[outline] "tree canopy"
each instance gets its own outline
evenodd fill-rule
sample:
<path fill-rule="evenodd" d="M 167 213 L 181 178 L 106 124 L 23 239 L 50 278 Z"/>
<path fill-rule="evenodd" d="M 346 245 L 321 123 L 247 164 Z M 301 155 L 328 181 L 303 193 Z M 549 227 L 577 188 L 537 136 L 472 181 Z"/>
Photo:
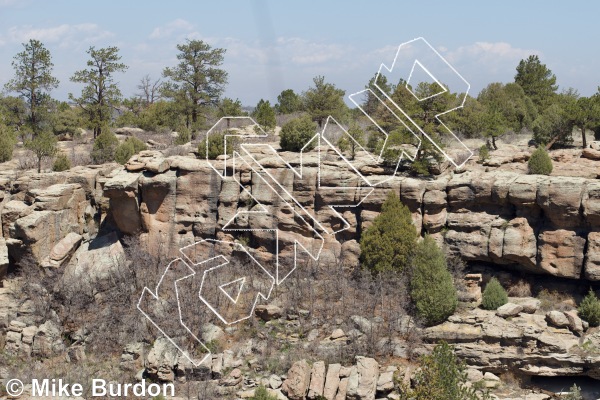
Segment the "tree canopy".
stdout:
<path fill-rule="evenodd" d="M 52 76 L 53 65 L 50 53 L 39 40 L 30 39 L 28 43 L 23 43 L 24 50 L 15 56 L 12 65 L 15 71 L 15 76 L 5 86 L 6 90 L 18 93 L 20 97 L 24 99 L 28 107 L 28 115 L 27 122 L 34 134 L 38 134 L 43 128 L 44 117 L 45 111 L 50 100 L 49 92 L 58 86 L 59 80 Z"/>
<path fill-rule="evenodd" d="M 556 77 L 548 67 L 542 63 L 537 55 L 530 55 L 526 60 L 522 59 L 519 63 L 516 69 L 515 82 L 523 88 L 524 92 L 534 103 L 540 112 L 544 110 L 549 104 L 558 88 L 556 84 Z"/>
<path fill-rule="evenodd" d="M 87 52 L 91 58 L 87 61 L 87 69 L 77 71 L 71 78 L 71 81 L 85 84 L 80 96 L 76 98 L 73 94 L 69 94 L 69 98 L 73 101 L 77 103 L 87 116 L 88 122 L 94 133 L 94 139 L 101 134 L 103 126 L 107 125 L 111 120 L 112 110 L 116 107 L 122 96 L 121 92 L 117 84 L 114 80 L 114 73 L 123 72 L 129 67 L 120 62 L 121 58 L 118 47 L 110 47 L 98 49 L 92 46 Z"/>
<path fill-rule="evenodd" d="M 303 106 L 301 97 L 295 93 L 292 89 L 286 89 L 279 94 L 277 98 L 278 102 L 275 106 L 275 109 L 278 114 L 289 114 L 301 111 L 303 110 Z"/>
<path fill-rule="evenodd" d="M 314 121 L 318 123 L 319 127 L 323 127 L 323 122 L 330 116 L 339 121 L 342 119 L 347 109 L 343 99 L 345 91 L 337 88 L 334 84 L 325 82 L 324 76 L 318 76 L 313 79 L 314 86 L 308 89 L 304 94 L 305 109 Z"/>
<path fill-rule="evenodd" d="M 216 106 L 224 90 L 228 75 L 226 71 L 220 68 L 223 62 L 226 50 L 221 48 L 213 48 L 202 40 L 189 40 L 184 44 L 177 45 L 179 63 L 174 67 L 166 67 L 162 75 L 170 81 L 164 83 L 163 94 L 180 105 L 181 111 L 186 117 L 186 127 L 193 129 L 198 129 L 206 115 L 210 106 Z"/>
<path fill-rule="evenodd" d="M 411 214 L 407 207 L 401 202 L 395 192 L 390 191 L 382 206 L 381 213 L 376 217 L 371 226 L 366 229 L 360 240 L 362 267 L 375 272 L 388 271 L 404 271 L 407 267 L 414 251 L 417 237 L 416 229 L 412 222 Z"/>

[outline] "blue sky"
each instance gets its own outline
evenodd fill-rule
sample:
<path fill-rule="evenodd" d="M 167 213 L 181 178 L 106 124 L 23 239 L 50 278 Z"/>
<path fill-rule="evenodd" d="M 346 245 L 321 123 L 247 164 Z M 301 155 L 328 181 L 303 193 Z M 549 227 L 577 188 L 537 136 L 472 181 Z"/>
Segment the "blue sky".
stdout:
<path fill-rule="evenodd" d="M 583 95 L 592 95 L 600 84 L 600 30 L 597 26 L 600 2 L 505 1 L 501 2 L 349 1 L 338 0 L 293 2 L 277 1 L 148 1 L 106 0 L 101 2 L 54 0 L 0 0 L 0 86 L 12 76 L 11 60 L 22 48 L 21 43 L 33 38 L 41 40 L 51 52 L 55 66 L 54 74 L 62 83 L 52 94 L 63 101 L 69 92 L 79 94 L 80 86 L 68 81 L 75 70 L 85 68 L 88 47 L 118 46 L 129 71 L 116 77 L 126 97 L 133 95 L 140 78 L 147 74 L 158 79 L 164 67 L 176 64 L 176 44 L 184 42 L 186 38 L 201 39 L 216 47 L 227 48 L 223 67 L 230 73 L 226 96 L 241 99 L 245 105 L 255 105 L 260 98 L 275 100 L 282 89 L 291 88 L 300 92 L 309 87 L 314 76 L 322 75 L 349 93 L 362 89 L 381 63 L 391 64 L 399 44 L 419 36 L 426 38 L 472 85 L 471 93 L 477 94 L 488 82 L 512 82 L 518 60 L 536 53 L 557 76 L 560 88 L 575 87 Z"/>

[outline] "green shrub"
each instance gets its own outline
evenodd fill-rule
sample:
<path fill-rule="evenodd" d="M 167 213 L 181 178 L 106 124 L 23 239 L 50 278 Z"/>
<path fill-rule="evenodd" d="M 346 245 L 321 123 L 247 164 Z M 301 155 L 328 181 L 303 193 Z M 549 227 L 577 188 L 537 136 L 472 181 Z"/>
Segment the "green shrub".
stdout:
<path fill-rule="evenodd" d="M 410 283 L 411 297 L 415 305 L 417 316 L 423 319 L 426 325 L 436 325 L 446 320 L 456 309 L 458 302 L 456 290 L 452 277 L 447 267 L 445 256 L 432 237 L 426 235 L 424 240 L 417 244 L 413 260 L 413 268 Z"/>
<path fill-rule="evenodd" d="M 13 155 L 14 147 L 16 143 L 16 138 L 14 132 L 9 128 L 2 124 L 0 124 L 0 162 L 5 162 L 11 160 Z"/>
<path fill-rule="evenodd" d="M 309 142 L 316 134 L 317 126 L 308 115 L 304 115 L 303 117 L 297 118 L 291 120 L 282 127 L 280 134 L 280 146 L 283 151 L 287 151 L 300 152 L 304 147 L 304 151 L 308 151 L 314 148 L 317 142 L 313 141 Z"/>
<path fill-rule="evenodd" d="M 37 157 L 38 173 L 41 172 L 41 164 L 43 159 L 52 157 L 56 154 L 58 150 L 57 143 L 58 142 L 56 136 L 50 131 L 45 130 L 34 135 L 32 139 L 25 142 L 25 147 L 32 151 Z"/>
<path fill-rule="evenodd" d="M 142 141 L 134 137 L 128 137 L 125 141 L 118 145 L 116 149 L 114 158 L 117 162 L 121 164 L 125 164 L 133 155 L 147 149 L 146 144 Z"/>
<path fill-rule="evenodd" d="M 374 272 L 389 271 L 404 271 L 408 264 L 416 243 L 417 233 L 412 221 L 411 214 L 407 207 L 403 205 L 398 197 L 394 192 L 390 191 L 379 215 L 374 220 L 372 225 L 363 232 L 360 242 L 362 266 Z"/>
<path fill-rule="evenodd" d="M 175 140 L 175 144 L 178 145 L 183 145 L 191 141 L 191 131 L 186 127 L 181 127 L 177 129 L 178 134 Z"/>
<path fill-rule="evenodd" d="M 585 297 L 580 304 L 578 309 L 580 317 L 589 323 L 590 326 L 600 326 L 600 300 L 596 296 L 593 290 L 590 289 L 588 293 Z"/>
<path fill-rule="evenodd" d="M 482 391 L 474 387 L 468 387 L 466 384 L 468 379 L 465 364 L 457 358 L 452 347 L 443 341 L 435 346 L 431 354 L 423 356 L 421 360 L 421 366 L 415 377 L 415 384 L 414 389 L 404 387 L 400 398 L 403 400 L 411 399 L 416 400 L 489 400 L 490 396 L 487 391 Z"/>
<path fill-rule="evenodd" d="M 484 162 L 488 160 L 490 155 L 489 156 L 489 151 L 488 146 L 484 144 L 479 149 L 479 160 L 482 162 Z"/>
<path fill-rule="evenodd" d="M 91 156 L 93 163 L 98 164 L 114 161 L 115 155 L 116 150 L 119 145 L 119 141 L 117 137 L 111 132 L 107 129 L 103 129 L 101 134 L 95 139 L 92 151 Z"/>
<path fill-rule="evenodd" d="M 507 293 L 500 283 L 496 278 L 492 278 L 487 284 L 483 292 L 482 297 L 482 308 L 489 310 L 495 310 L 508 302 L 508 297 Z"/>
<path fill-rule="evenodd" d="M 569 395 L 568 393 L 564 398 L 564 400 L 584 400 L 582 395 L 581 392 L 581 388 L 580 388 L 575 384 L 574 384 L 570 387 L 569 391 Z"/>
<path fill-rule="evenodd" d="M 533 152 L 528 162 L 529 175 L 530 174 L 548 175 L 553 171 L 553 166 L 552 161 L 544 147 L 540 146 Z"/>
<path fill-rule="evenodd" d="M 249 399 L 252 400 L 277 400 L 277 397 L 273 395 L 270 395 L 265 386 L 259 385 L 255 390 L 254 396 Z"/>
<path fill-rule="evenodd" d="M 271 106 L 269 101 L 267 100 L 260 99 L 252 115 L 255 120 L 263 129 L 268 130 L 275 128 L 276 124 L 275 110 Z"/>
<path fill-rule="evenodd" d="M 58 172 L 66 171 L 67 170 L 71 168 L 71 164 L 69 159 L 66 155 L 62 154 L 61 154 L 56 157 L 56 158 L 53 165 L 53 171 Z"/>
<path fill-rule="evenodd" d="M 202 139 L 198 145 L 198 156 L 201 158 L 216 159 L 219 155 L 223 155 L 225 151 L 225 133 L 219 133 L 215 134 L 208 135 L 208 150 L 207 147 L 207 139 Z M 234 150 L 238 150 L 240 139 L 236 136 L 227 136 L 226 141 L 227 151 L 227 155 L 232 155 Z"/>

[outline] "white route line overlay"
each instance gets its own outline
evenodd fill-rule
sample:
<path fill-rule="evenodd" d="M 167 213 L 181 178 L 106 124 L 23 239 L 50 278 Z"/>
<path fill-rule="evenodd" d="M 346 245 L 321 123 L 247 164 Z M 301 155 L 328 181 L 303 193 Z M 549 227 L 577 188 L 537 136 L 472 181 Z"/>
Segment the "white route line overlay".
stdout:
<path fill-rule="evenodd" d="M 275 232 L 276 250 L 276 274 L 275 278 L 248 252 L 244 246 L 236 242 L 226 242 L 214 239 L 205 239 L 179 249 L 183 256 L 170 262 L 153 292 L 145 286 L 136 308 L 193 364 L 197 367 L 211 357 L 211 352 L 183 321 L 179 295 L 178 282 L 194 276 L 198 273 L 190 264 L 197 268 L 202 265 L 219 257 L 223 258 L 224 262 L 203 272 L 202 282 L 198 293 L 199 297 L 224 324 L 231 325 L 251 317 L 260 297 L 267 301 L 275 284 L 280 285 L 296 268 L 298 246 L 314 260 L 317 261 L 324 246 L 324 237 L 306 221 L 305 217 L 322 231 L 328 234 L 335 234 L 349 228 L 351 224 L 333 207 L 354 207 L 359 205 L 374 191 L 375 187 L 393 178 L 403 157 L 413 160 L 415 159 L 403 150 L 392 174 L 384 180 L 373 183 L 356 168 L 331 141 L 326 134 L 330 124 L 335 124 L 349 140 L 353 141 L 374 160 L 381 161 L 389 135 L 361 106 L 354 98 L 368 91 L 414 135 L 418 141 L 417 150 L 421 145 L 421 138 L 381 99 L 380 94 L 384 95 L 421 134 L 426 138 L 457 168 L 461 168 L 474 153 L 438 118 L 443 115 L 463 107 L 471 85 L 423 38 L 419 37 L 400 45 L 390 69 L 382 63 L 377 73 L 374 86 L 380 91 L 379 95 L 369 88 L 349 95 L 349 99 L 358 107 L 385 136 L 384 144 L 379 155 L 374 156 L 352 138 L 349 134 L 332 116 L 328 117 L 322 131 L 315 134 L 300 151 L 299 171 L 280 156 L 274 147 L 268 144 L 244 143 L 240 144 L 240 150 L 252 160 L 251 164 L 235 150 L 232 157 L 233 173 L 231 177 L 227 176 L 228 156 L 223 161 L 222 173 L 208 157 L 208 142 L 210 133 L 224 120 L 239 119 L 249 120 L 254 129 L 255 134 L 224 134 L 224 153 L 227 154 L 227 138 L 231 136 L 246 138 L 259 138 L 269 136 L 251 117 L 223 117 L 206 133 L 206 160 L 215 172 L 223 179 L 234 179 L 242 189 L 262 210 L 240 210 L 223 226 L 222 231 L 262 231 Z M 392 73 L 402 47 L 417 41 L 422 41 L 468 86 L 460 105 L 435 116 L 439 123 L 471 154 L 459 165 L 436 144 L 413 119 L 378 86 L 378 79 L 383 68 Z M 344 222 L 344 227 L 336 231 L 330 232 L 296 199 L 281 184 L 254 156 L 250 150 L 254 146 L 266 146 L 299 178 L 303 178 L 303 155 L 306 148 L 316 139 L 318 156 L 317 189 L 349 191 L 356 191 L 358 187 L 336 186 L 321 186 L 321 139 L 325 142 L 351 169 L 366 185 L 367 192 L 356 204 L 328 205 L 338 218 Z M 195 264 L 182 250 L 204 242 L 223 243 L 236 246 L 247 254 L 274 282 L 266 295 L 258 292 L 249 315 L 232 322 L 227 322 L 201 294 L 202 287 L 207 273 L 229 264 L 229 260 L 221 254 Z M 236 177 L 236 163 L 238 159 L 249 167 L 283 201 L 282 205 L 291 209 L 297 217 L 310 228 L 321 243 L 315 255 L 299 242 L 294 240 L 294 266 L 282 279 L 279 275 L 279 229 L 246 229 L 229 227 L 239 215 L 253 213 L 268 213 L 267 208 L 248 191 Z M 178 304 L 179 322 L 185 329 L 204 349 L 206 354 L 201 361 L 195 360 L 159 327 L 139 306 L 146 294 L 159 301 L 158 290 L 171 265 L 179 260 L 183 262 L 191 273 L 175 281 L 175 291 Z M 241 277 L 217 287 L 236 305 L 246 282 L 246 277 Z M 410 89 L 409 91 L 420 101 L 436 96 L 449 90 L 416 58 L 406 83 L 411 79 L 416 64 L 444 90 L 421 100 Z M 240 282 L 235 299 L 224 288 L 237 283 Z M 266 174 L 281 192 L 260 175 Z M 302 215 L 296 211 L 295 206 L 300 208 Z"/>
<path fill-rule="evenodd" d="M 463 107 L 469 92 L 471 85 L 441 54 L 422 37 L 419 37 L 403 43 L 399 46 L 391 66 L 388 68 L 385 64 L 381 64 L 375 79 L 374 85 L 384 97 L 385 96 L 420 133 L 450 162 L 458 169 L 461 169 L 474 154 L 439 117 Z M 379 77 L 384 69 L 391 73 L 393 71 L 401 51 L 403 47 L 409 47 L 412 43 L 422 42 L 467 86 L 462 100 L 459 105 L 434 116 L 437 120 L 469 154 L 459 165 L 407 114 L 382 88 L 378 86 Z M 380 153 L 380 160 L 390 135 L 362 108 L 361 103 L 354 99 L 368 91 L 371 93 L 412 133 L 419 141 L 417 149 L 421 146 L 420 139 L 411 128 L 406 125 L 400 117 L 383 102 L 379 96 L 369 88 L 349 95 L 349 99 L 358 107 L 385 136 L 384 144 Z M 449 90 L 417 59 L 415 59 L 411 71 L 407 80 L 407 85 L 414 71 L 414 67 L 418 64 L 443 90 L 435 94 L 421 99 L 409 89 L 411 93 L 417 100 L 422 101 L 438 95 Z M 398 165 L 404 155 L 414 162 L 414 158 L 402 151 Z"/>
<path fill-rule="evenodd" d="M 176 347 L 194 366 L 198 367 L 210 358 L 211 352 L 200 338 L 198 338 L 183 320 L 179 290 L 179 282 L 186 280 L 201 272 L 203 273 L 202 280 L 198 294 L 199 299 L 226 325 L 231 325 L 251 317 L 260 298 L 268 300 L 274 286 L 275 279 L 264 266 L 255 259 L 241 244 L 233 242 L 229 242 L 213 239 L 204 239 L 179 249 L 183 257 L 172 260 L 167 267 L 157 284 L 154 293 L 146 285 L 137 304 L 138 310 Z M 202 243 L 225 244 L 229 246 L 234 246 L 238 250 L 243 251 L 253 262 L 257 264 L 273 283 L 266 295 L 261 292 L 257 293 L 251 310 L 247 316 L 231 322 L 229 322 L 219 314 L 209 302 L 201 294 L 205 279 L 207 273 L 222 267 L 230 263 L 229 259 L 222 255 L 218 255 L 199 262 L 194 263 L 182 250 L 190 248 Z M 141 304 L 146 294 L 156 300 L 160 300 L 158 296 L 159 288 L 171 265 L 180 261 L 190 270 L 190 274 L 182 277 L 175 280 L 174 284 L 179 317 L 179 322 L 192 337 L 195 341 L 201 345 L 205 351 L 206 355 L 199 361 L 190 356 L 188 352 L 183 349 L 141 308 Z M 223 287 L 241 280 L 245 284 L 245 277 L 243 277 L 219 286 L 219 289 L 236 305 L 243 287 L 241 285 L 235 300 L 224 290 Z M 202 265 L 219 258 L 223 260 L 220 264 L 203 271 L 198 270 Z M 197 268 L 192 268 L 190 264 Z"/>

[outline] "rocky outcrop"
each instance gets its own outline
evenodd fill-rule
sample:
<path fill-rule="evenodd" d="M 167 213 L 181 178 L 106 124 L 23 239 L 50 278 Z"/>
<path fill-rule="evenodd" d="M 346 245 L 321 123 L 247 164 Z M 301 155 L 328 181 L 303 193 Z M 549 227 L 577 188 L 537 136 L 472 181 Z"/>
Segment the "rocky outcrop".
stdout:
<path fill-rule="evenodd" d="M 459 174 L 448 173 L 433 181 L 411 178 L 395 178 L 376 188 L 357 208 L 342 210 L 340 215 L 350 222 L 350 228 L 325 237 L 321 260 L 325 262 L 340 260 L 346 265 L 357 265 L 359 256 L 358 233 L 368 227 L 377 214 L 389 190 L 395 191 L 410 210 L 417 230 L 430 233 L 447 244 L 448 248 L 468 260 L 510 265 L 527 272 L 575 279 L 586 278 L 598 281 L 597 239 L 600 229 L 600 184 L 592 179 L 527 175 L 501 171 L 487 173 L 467 171 Z M 279 228 L 281 253 L 289 256 L 294 240 L 305 240 L 313 234 L 310 227 L 297 223 L 289 212 L 281 209 L 281 196 L 247 166 L 237 168 L 239 185 L 233 180 L 223 180 L 205 161 L 176 156 L 165 159 L 157 152 L 148 151 L 131 160 L 125 169 L 107 181 L 103 192 L 110 200 L 109 215 L 123 233 L 138 233 L 156 250 L 174 252 L 179 248 L 205 237 L 232 238 L 236 232 L 221 230 L 227 225 L 246 230 L 253 246 L 271 251 L 273 236 L 269 229 Z M 306 156 L 301 176 L 295 174 L 280 160 L 266 154 L 257 154 L 267 172 L 327 229 L 338 231 L 342 223 L 340 218 L 331 213 L 330 204 L 349 204 L 365 194 L 360 180 L 353 176 L 341 161 L 330 161 L 322 167 L 318 182 L 316 164 L 311 153 Z M 323 188 L 342 187 L 355 187 L 351 201 L 344 191 Z M 264 206 L 268 213 L 256 213 L 260 208 L 256 201 Z M 365 160 L 357 160 L 366 168 Z M 222 160 L 214 164 L 220 169 Z"/>
<path fill-rule="evenodd" d="M 527 175 L 502 171 L 447 173 L 432 181 L 398 177 L 379 185 L 367 196 L 361 180 L 340 160 L 327 160 L 318 175 L 316 156 L 310 152 L 305 158 L 301 176 L 290 169 L 280 158 L 262 150 L 255 155 L 269 176 L 285 188 L 326 231 L 338 233 L 324 235 L 321 263 L 340 262 L 348 266 L 357 265 L 360 256 L 359 233 L 368 227 L 379 211 L 388 191 L 395 191 L 410 210 L 417 230 L 429 233 L 467 260 L 509 265 L 526 272 L 576 279 L 600 280 L 598 253 L 600 229 L 600 182 L 582 178 Z M 273 229 L 279 229 L 280 257 L 293 257 L 294 241 L 315 246 L 311 225 L 299 223 L 298 216 L 281 207 L 285 192 L 272 190 L 273 185 L 250 169 L 249 163 L 238 166 L 236 179 L 222 179 L 206 161 L 181 156 L 167 157 L 156 151 L 144 151 L 131 159 L 125 166 L 78 167 L 64 174 L 26 175 L 14 181 L 7 180 L 0 183 L 9 186 L 0 206 L 2 234 L 10 259 L 17 262 L 26 256 L 55 265 L 63 261 L 52 259 L 51 252 L 69 233 L 80 235 L 87 241 L 98 230 L 98 223 L 115 227 L 124 234 L 138 234 L 153 252 L 176 256 L 180 248 L 204 238 L 231 239 L 238 236 L 235 229 L 245 229 L 247 240 L 260 252 L 273 252 Z M 384 170 L 374 169 L 369 160 L 357 158 L 356 163 L 363 173 L 385 174 Z M 330 205 L 355 205 L 358 199 L 363 199 L 359 207 L 339 209 L 339 214 L 333 213 Z M 1 257 L 4 246 L 0 241 L 0 273 L 7 259 Z M 56 249 L 58 253 L 69 243 L 63 242 Z M 224 161 L 214 161 L 216 168 L 222 168 Z M 344 223 L 340 216 L 347 220 L 349 228 L 343 231 Z M 298 161 L 290 161 L 294 168 Z"/>
<path fill-rule="evenodd" d="M 498 373 L 511 372 L 518 375 L 557 376 L 588 376 L 598 379 L 600 368 L 600 355 L 594 346 L 599 342 L 598 332 L 594 328 L 584 332 L 584 328 L 576 312 L 572 311 L 561 312 L 554 310 L 547 313 L 537 312 L 533 314 L 522 312 L 507 319 L 497 316 L 495 312 L 478 309 L 475 309 L 450 317 L 448 321 L 440 325 L 425 329 L 424 334 L 426 342 L 434 343 L 444 340 L 455 345 L 457 354 L 469 364 L 485 372 Z"/>

